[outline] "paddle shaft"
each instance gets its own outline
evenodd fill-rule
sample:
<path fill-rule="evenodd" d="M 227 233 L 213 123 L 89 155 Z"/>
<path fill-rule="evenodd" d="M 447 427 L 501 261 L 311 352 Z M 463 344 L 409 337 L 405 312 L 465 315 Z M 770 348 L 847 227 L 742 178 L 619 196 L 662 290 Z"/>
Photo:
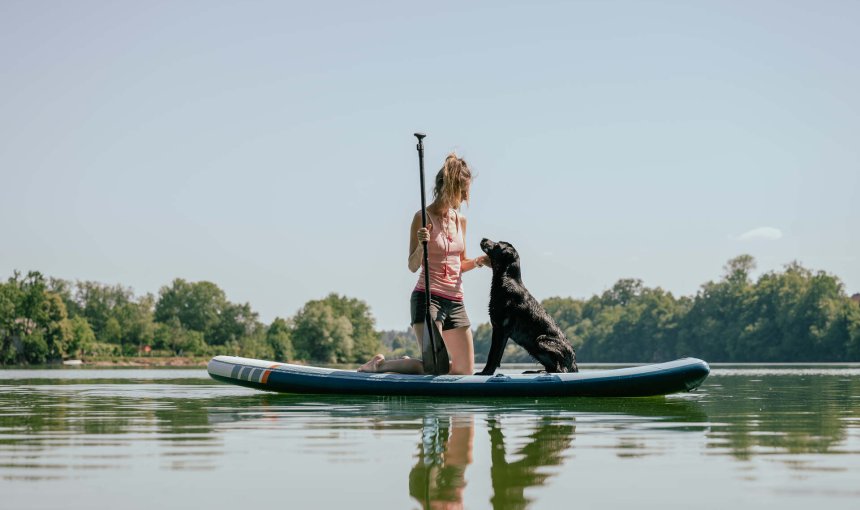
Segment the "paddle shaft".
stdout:
<path fill-rule="evenodd" d="M 424 272 L 425 294 L 425 330 L 430 341 L 431 345 L 434 372 L 439 373 L 436 352 L 436 340 L 434 337 L 434 329 L 430 311 L 430 302 L 431 298 L 430 291 L 429 264 L 429 259 L 427 241 L 423 241 L 423 256 Z M 414 135 L 418 140 L 417 149 L 419 157 L 420 184 L 421 196 L 422 218 L 422 223 L 425 229 L 427 226 L 427 217 L 425 191 L 424 164 L 424 152 L 423 139 L 426 135 L 422 133 L 415 133 Z"/>

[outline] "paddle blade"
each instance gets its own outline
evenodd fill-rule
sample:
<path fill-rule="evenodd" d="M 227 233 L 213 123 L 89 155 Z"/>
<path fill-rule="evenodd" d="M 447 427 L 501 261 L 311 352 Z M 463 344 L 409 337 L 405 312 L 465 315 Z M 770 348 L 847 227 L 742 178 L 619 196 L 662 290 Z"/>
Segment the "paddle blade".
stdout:
<path fill-rule="evenodd" d="M 450 368 L 449 357 L 437 325 L 434 321 L 425 320 L 424 325 L 422 341 L 422 361 L 425 374 L 439 375 L 448 373 Z M 435 343 L 435 365 L 433 348 Z"/>

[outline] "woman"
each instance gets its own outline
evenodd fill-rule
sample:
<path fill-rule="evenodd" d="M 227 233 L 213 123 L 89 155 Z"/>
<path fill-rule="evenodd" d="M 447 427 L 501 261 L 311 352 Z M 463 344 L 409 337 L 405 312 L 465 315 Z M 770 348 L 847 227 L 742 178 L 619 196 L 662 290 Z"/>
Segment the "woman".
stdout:
<path fill-rule="evenodd" d="M 463 301 L 462 273 L 484 266 L 489 262 L 486 254 L 474 259 L 467 258 L 465 249 L 466 219 L 459 211 L 461 203 L 468 202 L 471 179 L 471 172 L 466 162 L 452 153 L 447 157 L 443 166 L 436 176 L 432 203 L 427 207 L 428 225 L 423 228 L 421 211 L 416 212 L 411 223 L 408 265 L 410 271 L 415 272 L 423 266 L 423 242 L 427 240 L 431 296 L 430 315 L 435 319 L 451 361 L 449 374 L 472 374 L 474 370 L 474 348 L 470 324 Z M 380 353 L 357 370 L 365 372 L 392 372 L 412 374 L 424 374 L 421 360 L 406 358 L 387 360 Z M 425 292 L 424 275 L 422 271 L 411 297 L 411 323 L 420 345 L 423 341 L 425 306 Z"/>

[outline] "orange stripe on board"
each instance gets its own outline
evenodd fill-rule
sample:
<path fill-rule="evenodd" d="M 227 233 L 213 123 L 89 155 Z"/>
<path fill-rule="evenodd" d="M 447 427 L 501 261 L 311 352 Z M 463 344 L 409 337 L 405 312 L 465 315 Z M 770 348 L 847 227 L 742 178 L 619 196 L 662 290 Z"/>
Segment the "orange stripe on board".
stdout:
<path fill-rule="evenodd" d="M 271 373 L 271 369 L 278 367 L 280 365 L 279 363 L 275 363 L 275 364 L 270 365 L 269 370 L 265 370 L 261 377 L 260 383 L 265 384 L 266 384 L 270 373 Z"/>

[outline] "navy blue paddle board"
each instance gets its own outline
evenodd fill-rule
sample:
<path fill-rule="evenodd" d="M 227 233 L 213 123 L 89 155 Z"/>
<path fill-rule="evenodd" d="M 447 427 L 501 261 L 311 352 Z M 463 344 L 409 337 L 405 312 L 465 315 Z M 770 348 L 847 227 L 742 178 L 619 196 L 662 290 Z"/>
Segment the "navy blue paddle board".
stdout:
<path fill-rule="evenodd" d="M 694 390 L 705 380 L 711 370 L 707 363 L 696 358 L 685 358 L 665 363 L 616 369 L 586 370 L 576 373 L 554 374 L 497 374 L 493 376 L 465 375 L 410 375 L 387 373 L 366 373 L 346 370 L 297 365 L 230 356 L 217 356 L 208 363 L 209 375 L 217 380 L 267 391 L 287 393 L 363 395 L 471 397 L 554 397 L 577 396 L 600 397 L 631 397 L 663 395 Z"/>

